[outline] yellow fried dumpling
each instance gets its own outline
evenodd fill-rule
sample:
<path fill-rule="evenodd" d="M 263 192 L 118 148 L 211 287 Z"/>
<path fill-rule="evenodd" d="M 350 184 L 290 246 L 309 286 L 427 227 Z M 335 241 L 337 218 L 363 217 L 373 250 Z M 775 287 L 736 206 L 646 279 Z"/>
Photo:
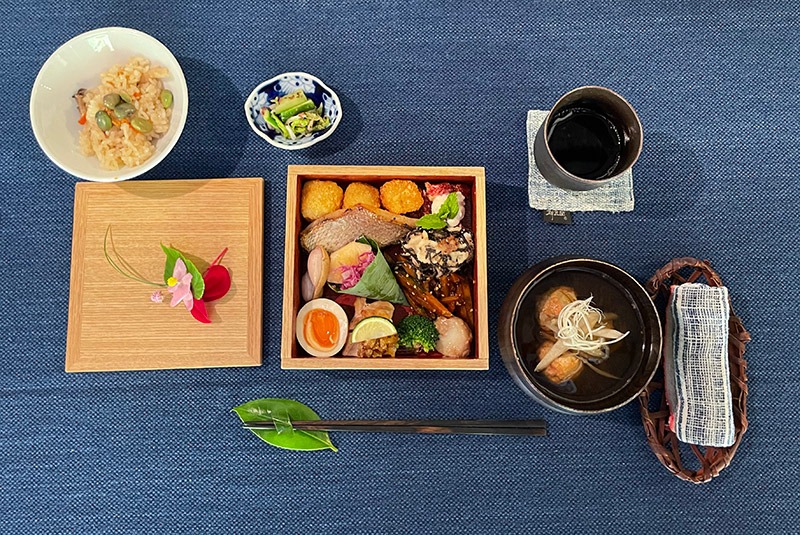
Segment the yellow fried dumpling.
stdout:
<path fill-rule="evenodd" d="M 301 192 L 301 213 L 304 219 L 312 221 L 324 216 L 341 208 L 343 199 L 343 190 L 339 185 L 332 181 L 311 180 L 304 183 Z"/>

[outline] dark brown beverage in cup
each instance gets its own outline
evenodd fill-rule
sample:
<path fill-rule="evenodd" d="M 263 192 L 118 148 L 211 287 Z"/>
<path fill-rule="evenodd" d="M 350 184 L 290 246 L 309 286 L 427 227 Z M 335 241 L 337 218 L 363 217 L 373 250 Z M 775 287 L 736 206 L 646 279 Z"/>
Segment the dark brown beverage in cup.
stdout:
<path fill-rule="evenodd" d="M 560 98 L 537 133 L 534 149 L 536 163 L 545 179 L 561 188 L 575 190 L 588 190 L 600 187 L 629 169 L 640 155 L 642 143 L 641 124 L 635 111 L 621 96 L 608 89 L 589 85 L 572 91 Z"/>

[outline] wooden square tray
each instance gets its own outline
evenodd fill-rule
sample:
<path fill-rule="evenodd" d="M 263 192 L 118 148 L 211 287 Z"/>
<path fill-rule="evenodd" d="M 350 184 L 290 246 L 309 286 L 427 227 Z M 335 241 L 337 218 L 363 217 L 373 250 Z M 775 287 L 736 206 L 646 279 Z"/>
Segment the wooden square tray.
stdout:
<path fill-rule="evenodd" d="M 263 185 L 263 178 L 133 181 L 114 184 L 80 183 L 76 184 L 69 311 L 65 368 L 67 372 L 242 366 L 255 366 L 261 364 L 262 334 Z M 224 262 L 232 277 L 231 290 L 225 297 L 209 306 L 212 323 L 204 324 L 195 320 L 181 303 L 173 309 L 167 303 L 155 304 L 148 299 L 154 288 L 126 278 L 108 265 L 103 252 L 104 236 L 110 224 L 116 249 L 125 260 L 149 280 L 162 281 L 165 259 L 159 243 L 176 247 L 193 259 L 201 259 L 197 266 L 201 271 L 227 246 Z"/>
<path fill-rule="evenodd" d="M 285 369 L 401 369 L 484 370 L 489 368 L 486 245 L 485 194 L 485 173 L 483 168 L 473 167 L 404 167 L 382 166 L 309 166 L 293 165 L 288 167 L 286 222 L 286 231 L 281 367 Z M 295 338 L 295 319 L 301 305 L 300 282 L 303 273 L 299 235 L 303 226 L 300 211 L 300 194 L 303 182 L 312 179 L 333 180 L 343 184 L 355 181 L 379 183 L 394 179 L 409 179 L 418 183 L 442 181 L 469 184 L 472 190 L 472 227 L 475 244 L 473 290 L 475 315 L 474 322 L 474 355 L 463 359 L 425 358 L 363 358 L 345 357 L 315 358 L 304 354 Z"/>

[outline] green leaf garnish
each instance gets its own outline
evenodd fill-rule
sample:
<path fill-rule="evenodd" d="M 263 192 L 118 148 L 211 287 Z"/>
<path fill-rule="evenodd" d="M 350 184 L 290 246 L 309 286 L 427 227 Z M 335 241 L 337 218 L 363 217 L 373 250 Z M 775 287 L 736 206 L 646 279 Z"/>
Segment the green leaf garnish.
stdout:
<path fill-rule="evenodd" d="M 166 284 L 168 280 L 172 276 L 177 259 L 180 258 L 185 264 L 188 272 L 192 274 L 191 286 L 193 295 L 195 299 L 199 299 L 203 296 L 205 288 L 205 283 L 202 275 L 193 262 L 187 259 L 183 253 L 176 249 L 162 245 L 161 243 L 161 247 L 167 257 L 165 262 L 164 279 Z"/>
<path fill-rule="evenodd" d="M 338 451 L 331 441 L 327 432 L 296 430 L 291 425 L 291 421 L 305 421 L 320 420 L 319 416 L 309 407 L 294 400 L 274 398 L 262 398 L 245 403 L 232 409 L 240 418 L 242 422 L 261 421 L 274 421 L 276 429 L 250 429 L 253 433 L 268 444 L 284 449 L 306 451 L 329 449 L 333 451 Z"/>
<path fill-rule="evenodd" d="M 356 285 L 347 289 L 342 289 L 337 285 L 332 287 L 336 292 L 364 297 L 369 299 L 382 300 L 404 305 L 408 304 L 407 300 L 377 243 L 368 237 L 362 236 L 356 241 L 370 245 L 376 257 L 367 267 Z"/>
<path fill-rule="evenodd" d="M 173 248 L 164 246 L 162 243 L 161 247 L 166 256 L 166 261 L 164 271 L 164 282 L 167 283 L 168 279 L 172 276 L 177 259 L 181 257 L 180 252 Z"/>
<path fill-rule="evenodd" d="M 459 207 L 458 199 L 455 192 L 451 192 L 446 198 L 444 202 L 440 208 L 437 214 L 440 218 L 445 220 L 454 218 L 458 215 Z"/>
<path fill-rule="evenodd" d="M 446 226 L 446 222 L 440 217 L 436 214 L 429 214 L 419 218 L 417 222 L 417 226 L 426 229 L 441 229 Z"/>
<path fill-rule="evenodd" d="M 454 191 L 448 195 L 436 214 L 428 214 L 418 219 L 417 226 L 428 230 L 445 228 L 447 225 L 447 220 L 454 218 L 458 215 L 459 209 L 458 199 Z"/>

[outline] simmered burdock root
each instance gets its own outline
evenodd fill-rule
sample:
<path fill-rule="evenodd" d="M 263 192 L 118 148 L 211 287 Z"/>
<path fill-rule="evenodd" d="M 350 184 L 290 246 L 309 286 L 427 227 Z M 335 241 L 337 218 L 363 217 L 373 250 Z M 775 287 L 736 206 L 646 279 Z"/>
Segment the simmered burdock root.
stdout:
<path fill-rule="evenodd" d="M 582 370 L 583 365 L 574 351 L 566 351 L 559 356 L 548 365 L 542 372 L 548 380 L 556 384 L 565 382 L 573 378 Z M 546 341 L 538 348 L 538 357 L 540 360 L 554 347 L 554 342 Z"/>

